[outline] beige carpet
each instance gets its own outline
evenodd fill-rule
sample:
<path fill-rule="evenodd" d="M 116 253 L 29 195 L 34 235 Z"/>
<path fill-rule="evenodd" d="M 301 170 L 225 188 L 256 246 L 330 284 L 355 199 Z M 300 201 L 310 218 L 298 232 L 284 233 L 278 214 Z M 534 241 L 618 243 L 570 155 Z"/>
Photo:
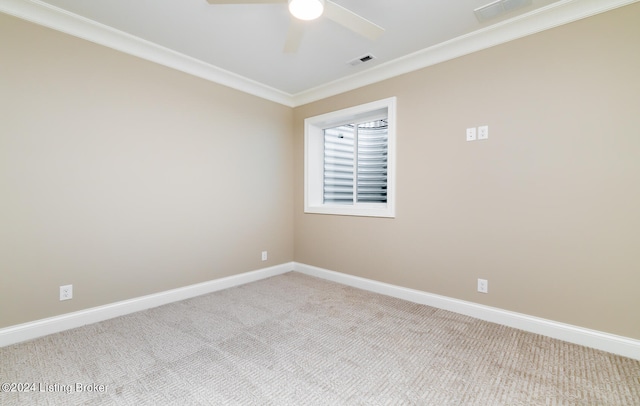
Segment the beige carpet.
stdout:
<path fill-rule="evenodd" d="M 42 392 L 0 393 L 0 405 L 446 405 L 640 405 L 640 362 L 440 310 L 352 288 L 292 272 L 287 274 L 0 349 L 0 382 L 35 383 Z M 83 392 L 76 392 L 76 383 L 82 384 Z M 85 385 L 106 385 L 102 394 L 99 387 Z"/>

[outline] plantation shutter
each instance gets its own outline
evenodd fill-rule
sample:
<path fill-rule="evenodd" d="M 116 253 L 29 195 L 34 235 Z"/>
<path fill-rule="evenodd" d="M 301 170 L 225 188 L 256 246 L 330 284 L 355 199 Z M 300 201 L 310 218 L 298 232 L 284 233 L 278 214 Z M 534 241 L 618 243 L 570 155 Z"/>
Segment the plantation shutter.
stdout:
<path fill-rule="evenodd" d="M 324 130 L 324 185 L 323 198 L 325 203 L 340 204 L 353 204 L 354 176 L 354 163 L 355 133 L 353 125 L 345 125 Z"/>
<path fill-rule="evenodd" d="M 357 140 L 358 149 L 357 160 L 357 201 L 371 203 L 387 203 L 387 157 L 388 145 L 387 120 L 379 120 L 358 125 Z"/>
<path fill-rule="evenodd" d="M 339 204 L 370 203 L 387 203 L 387 165 L 388 143 L 387 120 L 377 120 L 358 124 L 348 124 L 330 128 L 324 130 L 324 174 L 323 197 L 324 203 Z"/>

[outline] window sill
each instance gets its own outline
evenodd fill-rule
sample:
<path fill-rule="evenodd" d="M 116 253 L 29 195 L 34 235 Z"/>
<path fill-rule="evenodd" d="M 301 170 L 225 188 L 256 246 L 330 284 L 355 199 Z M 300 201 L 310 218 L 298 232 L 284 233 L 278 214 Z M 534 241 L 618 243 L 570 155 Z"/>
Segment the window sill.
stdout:
<path fill-rule="evenodd" d="M 351 216 L 372 217 L 395 218 L 395 211 L 387 205 L 383 205 L 380 207 L 358 207 L 334 205 L 325 205 L 323 206 L 315 206 L 305 207 L 304 212 L 306 214 L 315 214 L 332 215 Z"/>

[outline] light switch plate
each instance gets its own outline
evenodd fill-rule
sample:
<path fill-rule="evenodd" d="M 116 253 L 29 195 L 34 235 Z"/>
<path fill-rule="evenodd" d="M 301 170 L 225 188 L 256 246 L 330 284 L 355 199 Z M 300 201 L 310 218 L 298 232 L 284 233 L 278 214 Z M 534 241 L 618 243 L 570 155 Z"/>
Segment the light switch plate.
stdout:
<path fill-rule="evenodd" d="M 476 140 L 476 129 L 475 127 L 473 128 L 467 128 L 466 133 L 466 140 L 468 141 L 472 141 Z"/>
<path fill-rule="evenodd" d="M 477 139 L 480 140 L 484 140 L 488 139 L 489 132 L 488 127 L 489 126 L 480 126 L 479 128 L 478 126 Z"/>

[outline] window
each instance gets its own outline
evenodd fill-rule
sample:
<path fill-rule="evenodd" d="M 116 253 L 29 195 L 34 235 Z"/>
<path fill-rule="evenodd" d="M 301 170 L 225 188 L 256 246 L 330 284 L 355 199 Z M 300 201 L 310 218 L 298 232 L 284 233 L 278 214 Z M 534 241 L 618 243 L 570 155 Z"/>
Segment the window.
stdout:
<path fill-rule="evenodd" d="M 310 213 L 386 217 L 395 217 L 395 98 L 390 98 L 310 118 L 305 120 L 305 212 Z"/>

